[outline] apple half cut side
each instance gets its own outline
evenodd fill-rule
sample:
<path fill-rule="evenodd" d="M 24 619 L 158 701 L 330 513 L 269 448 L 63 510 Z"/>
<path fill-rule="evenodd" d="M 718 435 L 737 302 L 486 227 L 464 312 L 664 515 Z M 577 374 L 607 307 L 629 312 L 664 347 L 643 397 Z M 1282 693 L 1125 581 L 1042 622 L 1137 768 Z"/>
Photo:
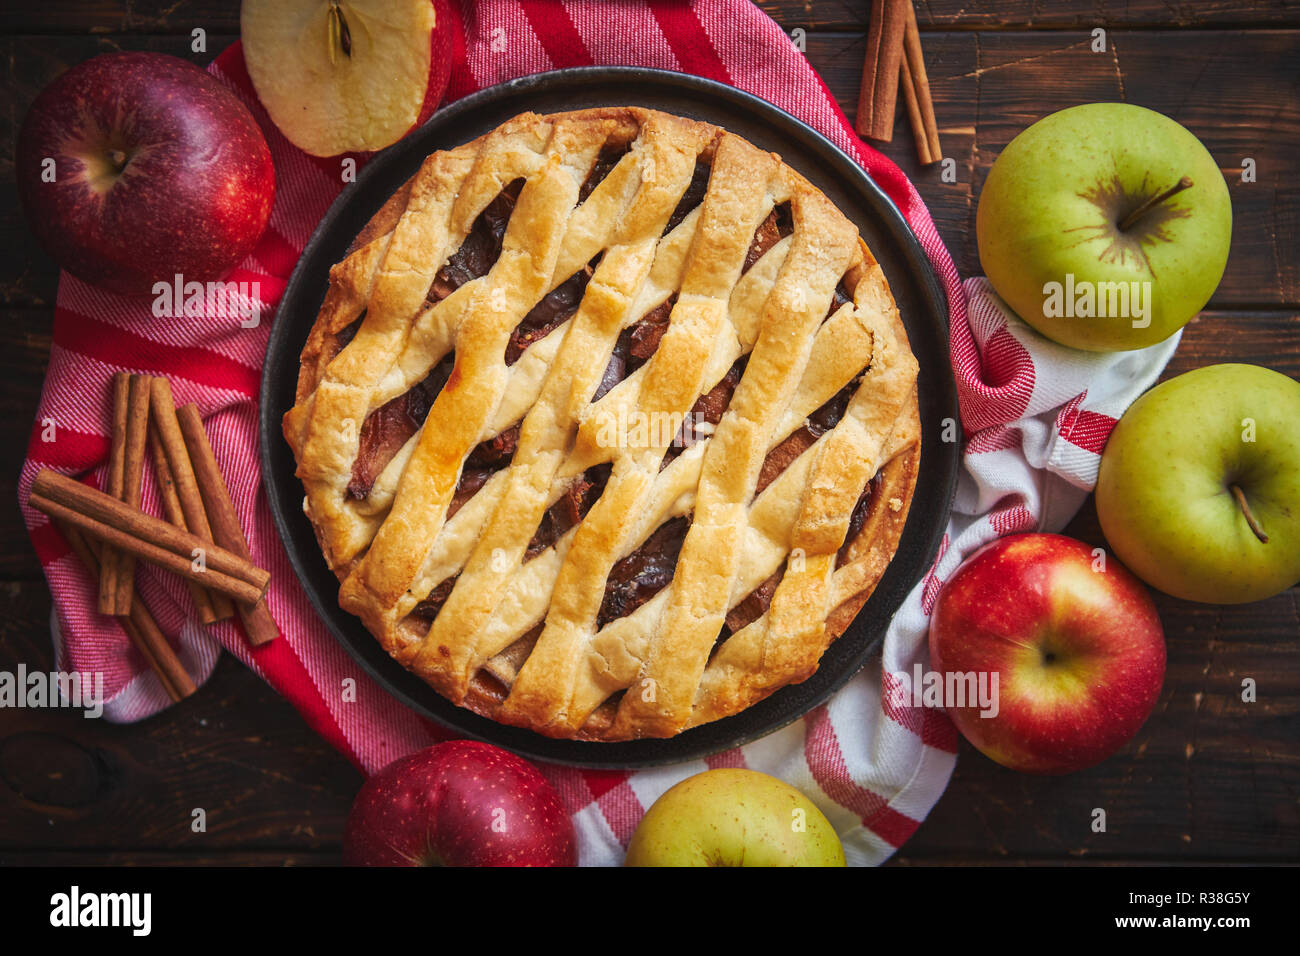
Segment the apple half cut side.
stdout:
<path fill-rule="evenodd" d="M 246 65 L 259 98 L 277 127 L 295 145 L 311 155 L 324 157 L 383 149 L 402 138 L 431 115 L 444 94 L 450 70 L 450 14 L 445 0 L 244 0 L 241 9 L 241 34 Z"/>

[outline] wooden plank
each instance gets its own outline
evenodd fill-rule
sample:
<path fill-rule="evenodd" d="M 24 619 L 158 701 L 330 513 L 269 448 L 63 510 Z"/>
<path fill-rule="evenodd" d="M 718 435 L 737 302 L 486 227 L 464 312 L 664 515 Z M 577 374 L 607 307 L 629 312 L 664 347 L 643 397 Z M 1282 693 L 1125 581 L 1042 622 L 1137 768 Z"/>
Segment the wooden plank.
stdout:
<path fill-rule="evenodd" d="M 915 169 L 907 135 L 888 149 L 917 180 L 964 275 L 979 271 L 973 242 L 974 198 L 996 152 L 1021 128 L 1052 109 L 1090 100 L 1123 98 L 1169 112 L 1203 137 L 1224 168 L 1236 173 L 1242 154 L 1257 158 L 1259 183 L 1232 186 L 1237 222 L 1232 262 L 1216 307 L 1191 324 L 1167 374 L 1219 361 L 1254 361 L 1300 378 L 1300 301 L 1296 269 L 1298 140 L 1297 33 L 1111 32 L 1108 55 L 1091 54 L 1082 43 L 1094 25 L 1293 26 L 1298 2 L 1174 4 L 1145 0 L 1037 4 L 932 0 L 918 6 L 944 145 L 957 162 L 957 184 Z M 1293 731 L 1300 706 L 1300 675 L 1293 660 L 1300 597 L 1292 592 L 1242 609 L 1202 607 L 1156 595 L 1170 646 L 1169 672 L 1159 708 L 1133 744 L 1098 768 L 1065 778 L 1033 778 L 1003 770 L 965 746 L 953 784 L 897 862 L 927 863 L 1295 860 L 1300 834 L 1300 771 Z M 346 811 L 361 778 L 256 677 L 225 657 L 212 682 L 190 701 L 156 718 L 131 726 L 114 726 L 64 711 L 0 711 L 0 863 L 328 863 L 336 860 Z M 0 240 L 14 253 L 0 275 L 3 423 L 9 438 L 0 468 L 0 496 L 11 502 L 45 364 L 56 272 L 31 242 L 12 195 L 12 165 L 0 162 Z M 234 0 L 143 0 L 127 3 L 56 1 L 0 14 L 0 34 L 42 23 L 41 32 L 75 34 L 91 29 L 133 34 L 120 44 L 190 56 L 188 31 L 195 25 L 208 29 L 210 52 L 222 48 L 238 26 Z M 49 665 L 48 598 L 15 506 L 0 508 L 0 535 L 12 543 L 0 559 L 0 667 Z M 17 123 L 36 91 L 68 64 L 119 45 L 119 38 L 0 36 L 12 109 L 0 119 L 0 156 L 11 156 Z M 859 36 L 809 33 L 808 55 L 852 115 L 863 52 Z M 787 26 L 860 31 L 861 3 L 762 2 Z M 1067 532 L 1101 544 L 1095 514 L 1088 507 Z M 1240 702 L 1240 679 L 1259 675 L 1260 701 Z M 208 834 L 189 831 L 190 811 L 208 809 Z M 1108 833 L 1091 833 L 1091 809 L 1107 808 Z M 999 32 L 1018 22 L 1055 33 Z"/>
<path fill-rule="evenodd" d="M 1095 769 L 1061 778 L 1030 777 L 999 768 L 964 743 L 955 779 L 935 810 L 906 848 L 907 861 L 946 860 L 952 856 L 1033 862 L 1075 858 L 1093 861 L 1294 859 L 1300 842 L 1300 766 L 1291 729 L 1300 713 L 1300 661 L 1294 654 L 1300 590 L 1267 601 L 1228 610 L 1155 595 L 1170 646 L 1168 673 L 1158 709 L 1131 745 Z M 204 855 L 227 851 L 281 853 L 336 850 L 359 775 L 300 721 L 288 704 L 230 658 L 224 657 L 213 680 L 193 698 L 153 720 L 121 728 L 68 711 L 0 710 L 0 860 L 25 858 L 25 854 L 91 852 L 112 861 L 142 854 L 139 862 L 163 862 L 149 854 L 179 850 Z M 0 669 L 50 666 L 47 593 L 40 582 L 0 587 Z M 1086 541 L 1104 543 L 1090 505 L 1066 531 Z M 194 807 L 208 810 L 209 833 L 192 834 L 187 822 Z M 1258 680 L 1259 702 L 1240 702 L 1241 679 Z M 1091 811 L 1099 806 L 1107 810 L 1107 833 L 1091 833 Z"/>
<path fill-rule="evenodd" d="M 915 4 L 918 22 L 922 30 L 966 30 L 1031 29 L 1040 31 L 1102 27 L 1147 28 L 1228 28 L 1276 26 L 1294 26 L 1300 16 L 1300 3 L 1295 0 L 1272 0 L 1268 2 L 1242 2 L 1238 0 L 1201 0 L 1173 3 L 1163 0 L 1052 0 L 1048 3 L 1019 0 L 921 0 Z M 872 0 L 756 0 L 757 4 L 783 27 L 823 31 L 840 30 L 865 32 L 867 8 Z"/>
<path fill-rule="evenodd" d="M 85 853 L 106 861 L 125 851 L 184 851 L 200 857 L 226 851 L 287 857 L 302 851 L 338 851 L 347 812 L 362 776 L 309 729 L 289 704 L 233 658 L 224 654 L 211 680 L 196 695 L 156 717 L 126 727 L 83 717 L 79 710 L 0 710 L 0 862 L 10 862 L 13 854 Z M 0 586 L 0 669 L 12 672 L 20 660 L 30 669 L 52 667 L 48 624 L 49 594 L 39 582 Z M 205 810 L 206 832 L 193 832 L 194 809 Z"/>
<path fill-rule="evenodd" d="M 925 53 L 944 153 L 956 161 L 956 182 L 944 183 L 941 166 L 918 168 L 910 133 L 900 128 L 884 150 L 917 184 L 962 275 L 980 274 L 974 227 L 979 190 L 997 154 L 1022 129 L 1056 109 L 1093 101 L 1125 100 L 1169 114 L 1202 139 L 1226 175 L 1234 208 L 1232 251 L 1222 284 L 1210 304 L 1215 309 L 1236 309 L 1300 305 L 1300 186 L 1300 31 L 1219 34 L 1200 32 L 1112 33 L 1106 54 L 1091 52 L 1087 33 L 938 33 L 925 37 Z M 854 114 L 864 50 L 863 38 L 811 34 L 807 54 L 849 116 Z M 1255 159 L 1257 182 L 1241 183 L 1242 160 Z"/>
<path fill-rule="evenodd" d="M 193 29 L 200 28 L 210 34 L 239 34 L 239 4 L 237 0 L 88 0 L 43 0 L 38 4 L 10 4 L 0 15 L 0 34 L 106 34 L 151 35 L 190 34 Z"/>
<path fill-rule="evenodd" d="M 1244 362 L 1265 366 L 1300 380 L 1300 313 L 1274 312 L 1210 312 L 1201 314 L 1185 327 L 1182 341 L 1162 376 L 1162 380 L 1205 365 L 1232 362 Z"/>
<path fill-rule="evenodd" d="M 34 850 L 0 850 L 0 867 L 125 867 L 335 867 L 343 865 L 339 849 L 332 847 L 318 851 L 300 850 L 295 848 L 256 850 L 218 850 L 197 852 L 185 849 L 175 850 Z"/>
<path fill-rule="evenodd" d="M 916 181 L 963 276 L 980 272 L 973 232 L 978 190 L 997 154 L 1015 134 L 1051 110 L 1088 101 L 1126 99 L 1170 114 L 1202 138 L 1228 176 L 1236 220 L 1228 271 L 1211 305 L 1219 310 L 1300 305 L 1300 187 L 1300 31 L 1258 31 L 1227 36 L 1208 33 L 1112 33 L 1107 54 L 1091 53 L 1087 33 L 936 33 L 926 37 L 926 55 L 944 151 L 956 162 L 954 183 L 944 182 L 941 166 L 918 169 L 909 134 L 901 129 L 884 149 Z M 0 270 L 0 304 L 41 305 L 54 300 L 53 264 L 33 243 L 17 204 L 11 166 L 0 164 L 0 241 L 13 250 L 13 260 Z M 61 69 L 107 47 L 104 38 L 0 39 L 0 65 L 14 91 L 12 116 L 20 116 L 40 88 Z M 855 110 L 863 53 L 861 36 L 809 34 L 807 55 L 850 116 Z M 131 45 L 185 52 L 184 38 L 152 37 Z M 0 155 L 11 154 L 17 128 L 0 119 Z M 1240 183 L 1241 161 L 1248 156 L 1256 161 L 1257 183 Z"/>
<path fill-rule="evenodd" d="M 1098 26 L 1226 28 L 1293 25 L 1300 14 L 1300 2 L 1289 0 L 1244 3 L 1239 0 L 1199 0 L 1175 3 L 1160 0 L 1055 0 L 1050 3 L 1029 3 L 1024 0 L 927 0 L 916 4 L 918 21 L 923 29 L 1074 29 Z M 188 33 L 197 26 L 211 33 L 238 33 L 239 20 L 237 0 L 133 0 L 44 0 L 39 4 L 14 4 L 0 14 L 0 33 L 54 34 L 101 33 L 128 34 Z M 757 0 L 757 4 L 782 26 L 821 30 L 865 30 L 866 2 L 858 0 Z"/>
<path fill-rule="evenodd" d="M 4 437 L 0 451 L 0 539 L 9 545 L 0 551 L 0 581 L 20 579 L 33 580 L 41 578 L 41 572 L 30 544 L 18 505 L 16 483 L 28 448 L 50 352 L 52 317 L 51 309 L 0 309 L 0 378 L 6 385 L 0 392 L 0 434 Z"/>

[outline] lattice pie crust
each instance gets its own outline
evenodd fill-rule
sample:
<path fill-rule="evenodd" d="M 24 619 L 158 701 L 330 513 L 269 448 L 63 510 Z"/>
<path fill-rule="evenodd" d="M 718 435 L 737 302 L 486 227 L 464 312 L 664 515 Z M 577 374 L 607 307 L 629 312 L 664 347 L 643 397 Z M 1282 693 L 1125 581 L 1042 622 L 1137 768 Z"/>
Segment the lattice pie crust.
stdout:
<path fill-rule="evenodd" d="M 296 404 L 283 420 L 323 555 L 340 580 L 340 605 L 361 619 L 391 655 L 452 701 L 496 720 L 557 737 L 599 740 L 663 737 L 743 710 L 787 684 L 805 680 L 864 603 L 895 552 L 919 469 L 916 365 L 884 275 L 854 227 L 825 196 L 778 158 L 715 126 L 643 109 L 613 108 L 517 117 L 468 145 L 433 154 L 370 222 L 331 273 L 328 293 L 303 352 Z"/>

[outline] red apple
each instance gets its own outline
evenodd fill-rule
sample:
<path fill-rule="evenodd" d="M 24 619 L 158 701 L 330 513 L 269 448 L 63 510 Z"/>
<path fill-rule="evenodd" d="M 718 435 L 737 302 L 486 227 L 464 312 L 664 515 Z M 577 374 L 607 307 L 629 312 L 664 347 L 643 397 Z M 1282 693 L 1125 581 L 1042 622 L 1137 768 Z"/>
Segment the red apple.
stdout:
<path fill-rule="evenodd" d="M 957 686 L 957 675 L 986 674 L 991 688 L 996 674 L 997 706 L 984 708 L 968 699 L 964 707 L 946 700 L 947 710 L 965 737 L 986 756 L 1010 768 L 1035 773 L 1065 773 L 1091 766 L 1111 755 L 1133 737 L 1152 711 L 1162 685 L 1166 658 L 1162 627 L 1150 595 L 1134 576 L 1103 551 L 1067 537 L 1050 534 L 1024 534 L 999 539 L 978 550 L 955 573 L 940 592 L 931 617 L 929 637 L 932 668 L 944 677 L 945 686 Z"/>
<path fill-rule="evenodd" d="M 275 190 L 274 171 L 267 143 L 251 114 L 225 86 L 196 66 L 178 58 L 157 53 L 135 52 L 101 55 L 69 69 L 38 95 L 23 124 L 17 147 L 17 179 L 31 225 L 39 241 L 64 268 L 88 282 L 124 294 L 147 294 L 159 280 L 171 283 L 177 273 L 187 282 L 218 280 L 248 255 L 262 234 L 270 214 Z"/>
<path fill-rule="evenodd" d="M 578 857 L 572 820 L 555 791 L 533 765 L 509 752 L 484 743 L 462 740 L 442 743 L 394 761 L 367 780 L 356 798 L 347 822 L 344 841 L 344 861 L 349 865 L 382 866 L 574 866 Z"/>

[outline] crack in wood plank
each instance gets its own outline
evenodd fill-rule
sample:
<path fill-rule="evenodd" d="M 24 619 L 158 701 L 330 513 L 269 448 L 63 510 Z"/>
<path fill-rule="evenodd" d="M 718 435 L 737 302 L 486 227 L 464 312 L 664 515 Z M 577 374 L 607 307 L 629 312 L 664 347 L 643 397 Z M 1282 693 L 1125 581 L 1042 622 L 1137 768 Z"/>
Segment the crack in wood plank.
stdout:
<path fill-rule="evenodd" d="M 1090 40 L 1085 39 L 1044 53 L 1023 57 L 1004 63 L 997 64 L 987 67 L 978 67 L 973 71 L 966 73 L 946 76 L 942 79 L 952 79 L 977 78 L 985 74 L 1035 62 L 1051 56 L 1055 56 L 1090 44 Z M 976 46 L 978 51 L 978 32 L 976 36 Z"/>

